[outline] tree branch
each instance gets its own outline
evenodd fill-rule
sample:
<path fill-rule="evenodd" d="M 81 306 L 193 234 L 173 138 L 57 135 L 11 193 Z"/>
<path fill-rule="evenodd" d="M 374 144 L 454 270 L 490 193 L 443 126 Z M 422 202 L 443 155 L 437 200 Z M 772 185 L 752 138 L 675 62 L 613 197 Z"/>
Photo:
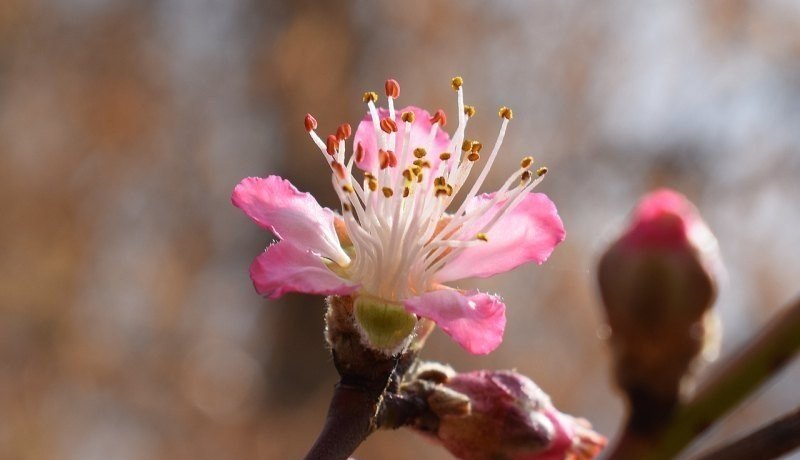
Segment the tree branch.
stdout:
<path fill-rule="evenodd" d="M 800 406 L 791 413 L 786 415 L 732 443 L 700 456 L 697 460 L 746 460 L 755 458 L 766 459 L 776 458 L 793 450 L 800 447 Z"/>

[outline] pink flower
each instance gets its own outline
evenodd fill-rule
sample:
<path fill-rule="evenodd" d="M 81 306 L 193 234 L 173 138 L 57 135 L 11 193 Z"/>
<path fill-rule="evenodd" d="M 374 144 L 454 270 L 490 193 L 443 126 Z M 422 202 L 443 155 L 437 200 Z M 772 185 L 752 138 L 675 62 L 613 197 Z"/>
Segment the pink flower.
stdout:
<path fill-rule="evenodd" d="M 529 193 L 547 172 L 546 168 L 530 171 L 533 159 L 527 156 L 499 190 L 490 194 L 477 194 L 499 151 L 512 111 L 504 107 L 499 112 L 502 122 L 498 139 L 483 163 L 474 185 L 464 188 L 472 169 L 481 163 L 481 144 L 464 139 L 465 128 L 475 109 L 464 105 L 461 78 L 452 79 L 458 95 L 458 126 L 452 138 L 442 128 L 447 120 L 441 109 L 432 116 L 425 110 L 411 106 L 397 111 L 393 102 L 399 94 L 399 85 L 393 80 L 387 81 L 388 109 L 376 108 L 376 93 L 364 94 L 369 111 L 356 130 L 350 156 L 345 149 L 352 130 L 346 123 L 324 140 L 316 133 L 317 121 L 308 114 L 305 127 L 330 166 L 332 183 L 342 204 L 342 216 L 320 206 L 311 195 L 297 191 L 289 182 L 277 176 L 244 179 L 233 191 L 232 203 L 280 239 L 255 259 L 250 271 L 257 292 L 273 299 L 289 291 L 355 297 L 356 315 L 366 342 L 387 352 L 395 352 L 405 344 L 398 341 L 396 331 L 375 329 L 377 324 L 410 329 L 399 336 L 410 337 L 417 316 L 431 319 L 468 351 L 484 355 L 500 345 L 505 324 L 505 306 L 499 296 L 447 287 L 441 283 L 472 277 L 488 277 L 531 261 L 543 263 L 566 234 L 554 204 L 543 194 Z M 355 177 L 355 167 L 363 171 L 360 180 Z M 445 213 L 449 207 L 457 209 L 451 214 Z"/>

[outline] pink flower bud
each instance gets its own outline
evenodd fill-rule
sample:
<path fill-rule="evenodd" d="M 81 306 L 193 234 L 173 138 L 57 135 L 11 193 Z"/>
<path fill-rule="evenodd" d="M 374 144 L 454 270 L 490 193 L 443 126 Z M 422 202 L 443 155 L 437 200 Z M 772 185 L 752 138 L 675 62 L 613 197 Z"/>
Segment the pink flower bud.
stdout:
<path fill-rule="evenodd" d="M 635 406 L 641 398 L 663 410 L 673 407 L 698 355 L 716 348 L 718 337 L 716 333 L 716 318 L 710 309 L 715 298 L 717 280 L 721 265 L 716 240 L 693 205 L 682 194 L 662 188 L 645 196 L 634 211 L 630 225 L 601 258 L 598 275 L 600 288 L 612 334 L 610 341 L 613 353 L 617 381 Z"/>
<path fill-rule="evenodd" d="M 593 431 L 587 421 L 561 413 L 552 404 L 549 397 L 531 379 L 512 371 L 479 371 L 452 376 L 442 385 L 447 391 L 469 400 L 469 409 L 465 415 L 448 412 L 439 414 L 439 424 L 435 436 L 446 448 L 458 458 L 468 460 L 502 459 L 519 460 L 593 459 L 605 447 L 606 439 Z"/>

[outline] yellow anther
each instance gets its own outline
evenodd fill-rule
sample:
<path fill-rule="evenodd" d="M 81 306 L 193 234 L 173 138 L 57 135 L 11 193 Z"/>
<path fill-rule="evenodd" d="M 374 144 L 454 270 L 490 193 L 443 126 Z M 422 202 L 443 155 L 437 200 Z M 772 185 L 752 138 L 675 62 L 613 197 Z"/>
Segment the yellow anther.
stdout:
<path fill-rule="evenodd" d="M 410 191 L 409 187 L 404 187 L 403 190 L 402 195 L 404 198 L 409 196 L 410 192 Z"/>
<path fill-rule="evenodd" d="M 368 181 L 368 186 L 371 191 L 376 191 L 378 187 L 378 182 L 377 180 L 373 178 L 369 178 Z"/>
<path fill-rule="evenodd" d="M 446 180 L 444 176 L 439 176 L 434 179 L 434 185 L 438 187 L 444 186 L 446 184 Z"/>
<path fill-rule="evenodd" d="M 486 233 L 479 233 L 476 235 L 476 239 L 486 242 L 488 242 L 488 237 Z"/>
<path fill-rule="evenodd" d="M 451 81 L 452 89 L 457 90 L 463 85 L 463 81 L 462 77 L 458 76 L 455 76 Z"/>
<path fill-rule="evenodd" d="M 448 195 L 447 188 L 443 186 L 437 186 L 435 189 L 435 196 L 438 197 Z"/>
<path fill-rule="evenodd" d="M 350 212 L 351 210 L 351 206 L 347 203 L 343 203 L 343 210 L 346 212 Z"/>
<path fill-rule="evenodd" d="M 541 167 L 537 169 L 536 173 L 538 177 L 541 177 L 548 173 L 548 168 L 546 167 Z"/>
<path fill-rule="evenodd" d="M 413 123 L 415 120 L 415 114 L 412 112 L 404 112 L 401 117 L 402 121 L 409 123 Z"/>
<path fill-rule="evenodd" d="M 427 152 L 424 148 L 415 148 L 413 152 L 414 156 L 418 159 L 420 159 L 426 156 Z"/>
<path fill-rule="evenodd" d="M 507 107 L 504 106 L 500 108 L 498 113 L 501 118 L 504 118 L 509 120 L 513 118 L 513 113 L 511 109 Z"/>
<path fill-rule="evenodd" d="M 373 102 L 377 101 L 378 97 L 377 93 L 375 92 L 365 92 L 363 95 L 362 99 L 364 103 Z"/>
<path fill-rule="evenodd" d="M 473 152 L 478 153 L 481 151 L 482 147 L 482 143 L 481 143 L 477 141 L 473 141 L 472 145 L 470 149 Z"/>
<path fill-rule="evenodd" d="M 471 152 L 467 157 L 468 160 L 472 162 L 475 162 L 479 160 L 481 155 L 476 152 Z"/>
<path fill-rule="evenodd" d="M 347 193 L 353 193 L 354 191 L 354 189 L 351 184 L 347 183 L 342 185 L 342 190 Z"/>
<path fill-rule="evenodd" d="M 413 177 L 413 174 L 410 168 L 406 168 L 408 169 L 403 170 L 402 174 L 405 179 L 409 181 L 411 181 Z"/>
<path fill-rule="evenodd" d="M 531 156 L 526 156 L 521 160 L 520 165 L 521 168 L 526 169 L 530 167 L 534 162 L 534 158 Z"/>
<path fill-rule="evenodd" d="M 476 109 L 474 106 L 466 105 L 464 108 L 464 113 L 468 116 L 466 117 L 471 117 L 475 115 L 476 111 Z"/>
<path fill-rule="evenodd" d="M 472 149 L 473 141 L 466 139 L 462 142 L 461 150 L 462 148 L 462 151 L 469 151 Z"/>
<path fill-rule="evenodd" d="M 382 190 L 383 195 L 387 198 L 391 197 L 393 194 L 393 190 L 389 187 L 383 187 Z"/>
<path fill-rule="evenodd" d="M 422 168 L 419 166 L 415 164 L 413 164 L 413 165 L 409 167 L 409 169 L 413 175 L 413 176 L 417 176 L 422 173 Z"/>
<path fill-rule="evenodd" d="M 451 157 L 451 153 L 447 152 L 444 152 L 439 155 L 440 160 L 445 161 L 449 160 Z"/>

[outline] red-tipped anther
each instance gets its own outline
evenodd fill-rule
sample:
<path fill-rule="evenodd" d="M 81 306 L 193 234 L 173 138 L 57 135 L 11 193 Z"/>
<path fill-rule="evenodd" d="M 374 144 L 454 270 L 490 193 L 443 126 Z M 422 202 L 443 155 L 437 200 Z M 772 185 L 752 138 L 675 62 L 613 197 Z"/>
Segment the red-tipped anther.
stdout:
<path fill-rule="evenodd" d="M 388 167 L 393 167 L 397 166 L 397 158 L 393 151 L 380 149 L 379 152 L 379 163 L 380 169 L 385 169 Z"/>
<path fill-rule="evenodd" d="M 332 169 L 340 180 L 344 180 L 346 176 L 346 171 L 344 167 L 341 163 L 337 161 L 333 161 L 331 164 Z"/>
<path fill-rule="evenodd" d="M 363 147 L 361 143 L 358 143 L 356 147 L 355 159 L 356 163 L 361 163 L 364 159 L 365 152 Z"/>
<path fill-rule="evenodd" d="M 309 132 L 316 129 L 317 127 L 317 121 L 311 114 L 307 114 L 304 121 L 305 129 Z"/>
<path fill-rule="evenodd" d="M 386 96 L 395 99 L 399 98 L 400 89 L 399 84 L 396 80 L 392 79 L 388 79 L 385 83 Z"/>
<path fill-rule="evenodd" d="M 385 118 L 380 121 L 380 126 L 382 130 L 386 133 L 397 132 L 398 128 L 396 123 L 393 119 L 389 118 Z"/>
<path fill-rule="evenodd" d="M 336 135 L 329 135 L 327 138 L 327 153 L 332 156 L 335 155 L 336 151 L 338 147 L 338 142 L 339 142 Z"/>
<path fill-rule="evenodd" d="M 336 136 L 339 140 L 343 140 L 347 139 L 351 136 L 352 132 L 352 129 L 350 125 L 351 124 L 345 123 L 338 127 Z"/>
<path fill-rule="evenodd" d="M 435 113 L 431 118 L 430 121 L 432 124 L 437 123 L 442 127 L 446 125 L 447 119 L 445 113 L 442 109 L 438 109 Z"/>

